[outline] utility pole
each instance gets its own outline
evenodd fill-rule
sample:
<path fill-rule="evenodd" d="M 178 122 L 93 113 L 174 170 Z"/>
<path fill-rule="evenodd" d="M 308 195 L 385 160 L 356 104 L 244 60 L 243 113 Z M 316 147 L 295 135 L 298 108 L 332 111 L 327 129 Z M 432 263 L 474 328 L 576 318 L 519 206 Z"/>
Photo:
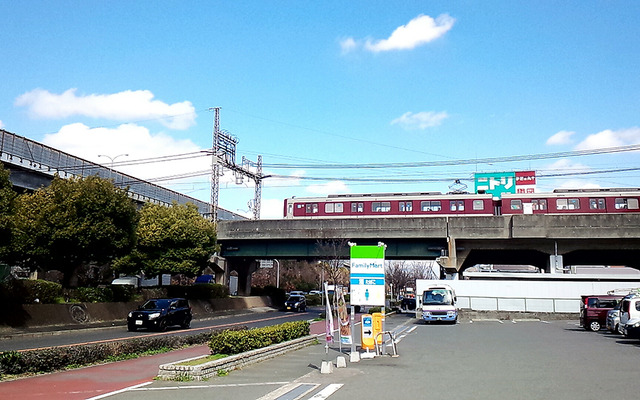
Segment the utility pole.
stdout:
<path fill-rule="evenodd" d="M 242 165 L 236 165 L 235 160 L 236 146 L 238 142 L 237 138 L 227 132 L 220 129 L 220 107 L 209 108 L 214 111 L 214 124 L 212 154 L 211 198 L 211 218 L 214 222 L 218 220 L 218 207 L 220 178 L 223 174 L 224 167 L 235 172 L 236 178 L 236 184 L 242 184 L 244 175 L 255 182 L 255 190 L 253 202 L 250 207 L 253 212 L 253 219 L 260 219 L 261 195 L 262 179 L 269 177 L 262 174 L 262 156 L 258 154 L 258 159 L 257 163 L 250 161 L 243 156 L 242 161 Z M 255 173 L 250 170 L 251 166 L 256 169 Z"/>

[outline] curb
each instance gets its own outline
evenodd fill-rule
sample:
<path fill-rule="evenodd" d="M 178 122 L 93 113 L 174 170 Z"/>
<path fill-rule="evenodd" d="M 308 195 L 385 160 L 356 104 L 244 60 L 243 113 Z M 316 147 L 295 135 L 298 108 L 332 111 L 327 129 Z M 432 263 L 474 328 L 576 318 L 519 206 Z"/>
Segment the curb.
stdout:
<path fill-rule="evenodd" d="M 278 356 L 310 345 L 317 341 L 317 335 L 312 335 L 282 343 L 276 344 L 223 358 L 194 366 L 182 366 L 176 364 L 201 358 L 202 356 L 160 365 L 158 373 L 158 378 L 164 380 L 176 380 L 186 377 L 198 381 L 205 380 L 220 373 L 242 368 L 242 367 Z"/>

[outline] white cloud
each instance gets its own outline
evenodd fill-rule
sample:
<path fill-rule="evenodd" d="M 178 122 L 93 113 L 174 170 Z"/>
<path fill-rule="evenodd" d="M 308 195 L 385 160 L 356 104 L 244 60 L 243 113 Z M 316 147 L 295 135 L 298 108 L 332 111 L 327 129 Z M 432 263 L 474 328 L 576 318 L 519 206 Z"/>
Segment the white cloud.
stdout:
<path fill-rule="evenodd" d="M 342 50 L 342 53 L 345 54 L 354 50 L 359 46 L 353 38 L 347 38 L 339 42 Z"/>
<path fill-rule="evenodd" d="M 544 168 L 545 171 L 551 173 L 574 172 L 588 172 L 592 170 L 592 168 L 584 164 L 574 162 L 568 159 L 561 159 Z"/>
<path fill-rule="evenodd" d="M 187 101 L 172 104 L 168 104 L 154 99 L 153 93 L 147 90 L 125 91 L 112 94 L 104 94 L 76 95 L 77 89 L 70 89 L 61 94 L 57 94 L 41 89 L 36 89 L 18 96 L 14 105 L 28 107 L 31 117 L 58 119 L 73 116 L 82 116 L 94 118 L 103 118 L 118 121 L 130 121 L 154 119 L 158 119 L 162 124 L 171 129 L 186 129 L 195 124 L 195 110 L 191 102 Z"/>
<path fill-rule="evenodd" d="M 181 160 L 151 163 L 119 167 L 116 163 L 163 156 L 198 152 L 202 149 L 189 140 L 176 140 L 163 133 L 151 134 L 147 128 L 133 124 L 124 124 L 114 128 L 91 128 L 81 123 L 75 123 L 62 127 L 58 133 L 45 135 L 43 143 L 81 158 L 107 166 L 111 165 L 111 157 L 114 161 L 116 170 L 144 180 L 208 170 L 211 170 L 211 157 L 197 157 Z M 166 187 L 179 182 L 185 183 L 181 181 L 171 181 Z"/>
<path fill-rule="evenodd" d="M 571 137 L 576 133 L 573 131 L 560 131 L 550 137 L 549 138 L 546 143 L 548 145 L 559 145 L 570 144 L 572 141 Z"/>
<path fill-rule="evenodd" d="M 363 45 L 366 50 L 373 52 L 379 52 L 397 50 L 409 50 L 428 43 L 441 37 L 453 27 L 456 20 L 447 14 L 442 14 L 435 19 L 426 15 L 420 15 L 410 21 L 405 25 L 400 26 L 393 31 L 389 38 L 377 40 L 367 39 Z M 342 53 L 354 50 L 359 47 L 359 42 L 352 38 L 347 38 L 341 41 Z"/>
<path fill-rule="evenodd" d="M 261 208 L 260 219 L 283 219 L 283 209 L 284 199 L 263 199 L 261 202 Z"/>
<path fill-rule="evenodd" d="M 576 150 L 586 150 L 602 148 L 623 146 L 640 143 L 640 127 L 633 127 L 633 128 L 618 130 L 619 131 L 606 130 L 590 135 L 583 141 L 576 146 Z"/>
<path fill-rule="evenodd" d="M 3 129 L 4 127 L 4 122 L 3 124 L 2 120 L 0 120 L 0 129 Z"/>
<path fill-rule="evenodd" d="M 570 189 L 597 189 L 601 188 L 601 186 L 590 181 L 585 179 L 571 179 L 563 182 L 557 188 Z"/>
<path fill-rule="evenodd" d="M 402 116 L 391 121 L 391 125 L 397 124 L 407 130 L 413 130 L 417 129 L 422 130 L 432 127 L 439 126 L 449 115 L 445 112 L 434 112 L 431 111 L 427 112 L 421 112 L 415 113 L 408 112 L 402 115 Z"/>
<path fill-rule="evenodd" d="M 351 192 L 347 186 L 344 182 L 340 181 L 333 181 L 323 184 L 309 185 L 306 189 L 307 192 L 312 194 L 325 195 L 331 194 L 346 193 Z"/>

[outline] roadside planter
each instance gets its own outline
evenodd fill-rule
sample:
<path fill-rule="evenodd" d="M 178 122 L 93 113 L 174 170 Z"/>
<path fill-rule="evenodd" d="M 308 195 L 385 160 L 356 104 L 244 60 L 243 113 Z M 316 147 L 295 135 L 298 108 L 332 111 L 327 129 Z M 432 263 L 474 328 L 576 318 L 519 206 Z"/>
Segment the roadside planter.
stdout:
<path fill-rule="evenodd" d="M 295 350 L 308 346 L 317 342 L 317 336 L 313 335 L 309 335 L 304 337 L 252 350 L 196 365 L 187 366 L 178 364 L 199 359 L 209 357 L 207 356 L 202 356 L 165 364 L 159 366 L 158 378 L 165 380 L 169 380 L 190 379 L 200 381 L 255 363 Z"/>

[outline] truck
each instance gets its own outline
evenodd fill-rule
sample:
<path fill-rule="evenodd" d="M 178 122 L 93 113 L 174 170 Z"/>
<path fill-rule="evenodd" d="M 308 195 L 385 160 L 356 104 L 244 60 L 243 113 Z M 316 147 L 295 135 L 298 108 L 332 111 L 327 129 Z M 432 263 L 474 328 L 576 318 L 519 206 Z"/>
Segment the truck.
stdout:
<path fill-rule="evenodd" d="M 416 297 L 417 301 L 416 312 L 416 316 L 426 322 L 449 322 L 455 324 L 458 318 L 458 311 L 456 294 L 453 288 L 446 284 L 431 280 L 417 280 L 416 285 Z"/>

